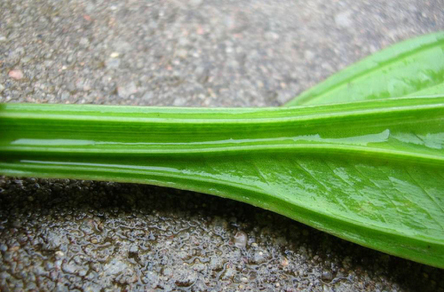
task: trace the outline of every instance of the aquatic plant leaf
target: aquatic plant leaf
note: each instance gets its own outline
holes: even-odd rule
[[[402,42],[379,52],[333,75],[324,81],[304,92],[287,103],[286,106],[327,104],[408,96],[429,96],[443,93],[444,83],[444,32],[438,32]]]
[[[0,173],[9,176],[82,179],[150,184],[200,192],[237,200],[276,212],[339,237],[380,251],[444,269],[444,96],[423,98],[399,98],[303,107],[214,109],[28,104],[0,104]]]

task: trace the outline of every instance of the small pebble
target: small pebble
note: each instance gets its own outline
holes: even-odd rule
[[[127,98],[133,94],[137,93],[137,87],[135,83],[134,82],[130,82],[121,86],[117,86],[119,87],[117,88],[119,97],[126,98]]]
[[[328,282],[332,280],[333,278],[333,276],[331,272],[329,271],[324,271],[322,274],[321,279],[324,281],[328,281]]]
[[[69,64],[73,63],[73,61],[74,63],[76,58],[74,54],[70,54],[66,59],[66,62]]]
[[[18,220],[14,220],[12,224],[12,226],[16,228],[20,228],[21,226],[21,222]]]
[[[120,59],[114,58],[109,58],[105,63],[106,68],[109,69],[117,69],[120,65],[121,62]]]
[[[238,231],[234,236],[234,245],[239,248],[245,248],[248,240],[248,237],[246,233],[242,231]]]
[[[76,267],[74,265],[67,263],[62,266],[62,270],[67,273],[71,273],[71,274],[76,272]]]
[[[9,71],[8,76],[13,79],[17,80],[21,80],[24,76],[24,75],[22,71],[18,69],[14,69],[14,70]]]
[[[337,26],[344,28],[350,27],[353,23],[353,22],[350,17],[351,17],[351,13],[349,11],[345,11],[340,13],[335,16],[335,22]]]
[[[3,252],[7,251],[8,249],[7,245],[3,243],[0,243],[0,251]]]
[[[56,251],[55,253],[56,257],[63,257],[64,255],[65,254],[61,251]]]
[[[289,263],[288,259],[284,257],[281,261],[281,265],[284,267],[286,267],[290,264]]]
[[[69,99],[70,95],[69,92],[64,91],[63,93],[62,91],[61,98],[62,100],[66,100]]]
[[[189,4],[193,6],[198,6],[202,4],[203,0],[190,0]]]
[[[80,45],[84,47],[87,47],[89,45],[89,41],[88,39],[83,37],[83,38],[80,39],[79,44]]]
[[[179,49],[176,53],[177,56],[183,59],[187,57],[188,53],[187,51],[183,49]]]
[[[147,101],[152,99],[154,95],[152,92],[147,92],[142,96],[142,100]]]

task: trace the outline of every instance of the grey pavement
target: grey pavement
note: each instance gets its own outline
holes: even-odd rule
[[[313,1],[267,0],[234,1],[224,0],[107,1],[103,0],[1,0],[0,8],[0,102],[22,102],[215,107],[278,106],[353,62],[399,41],[444,29],[444,0]],[[71,180],[47,180],[0,177],[0,291],[293,291],[444,291],[444,271],[376,252],[344,241],[275,214],[243,204],[210,196],[151,186]]]

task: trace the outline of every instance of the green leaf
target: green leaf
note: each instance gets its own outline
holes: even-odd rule
[[[401,98],[304,107],[212,109],[18,104],[0,104],[0,173],[4,175],[101,180],[142,183],[196,191],[233,199],[271,210],[337,236],[368,247],[433,266],[444,268],[444,96],[424,98]]]
[[[440,32],[405,41],[375,54],[355,64],[336,74],[314,87],[304,92],[286,104],[286,106],[330,104],[355,101],[370,100],[394,97],[413,96],[429,96],[443,93],[444,85],[444,32]]]

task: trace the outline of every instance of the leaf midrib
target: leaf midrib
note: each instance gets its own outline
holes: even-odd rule
[[[286,145],[279,144],[275,145],[267,145],[243,146],[232,147],[226,146],[214,148],[168,149],[151,149],[147,150],[141,149],[123,149],[65,148],[34,147],[18,146],[6,146],[0,147],[0,152],[12,153],[30,153],[38,155],[38,153],[55,154],[59,155],[64,154],[107,155],[118,154],[133,157],[174,156],[213,154],[213,155],[228,154],[257,153],[282,152],[305,154],[322,154],[320,155],[337,154],[371,157],[380,160],[407,161],[437,166],[444,166],[444,157],[439,155],[423,154],[410,151],[401,151],[365,146],[340,145],[330,144],[322,144]],[[159,145],[165,146],[164,143]]]

